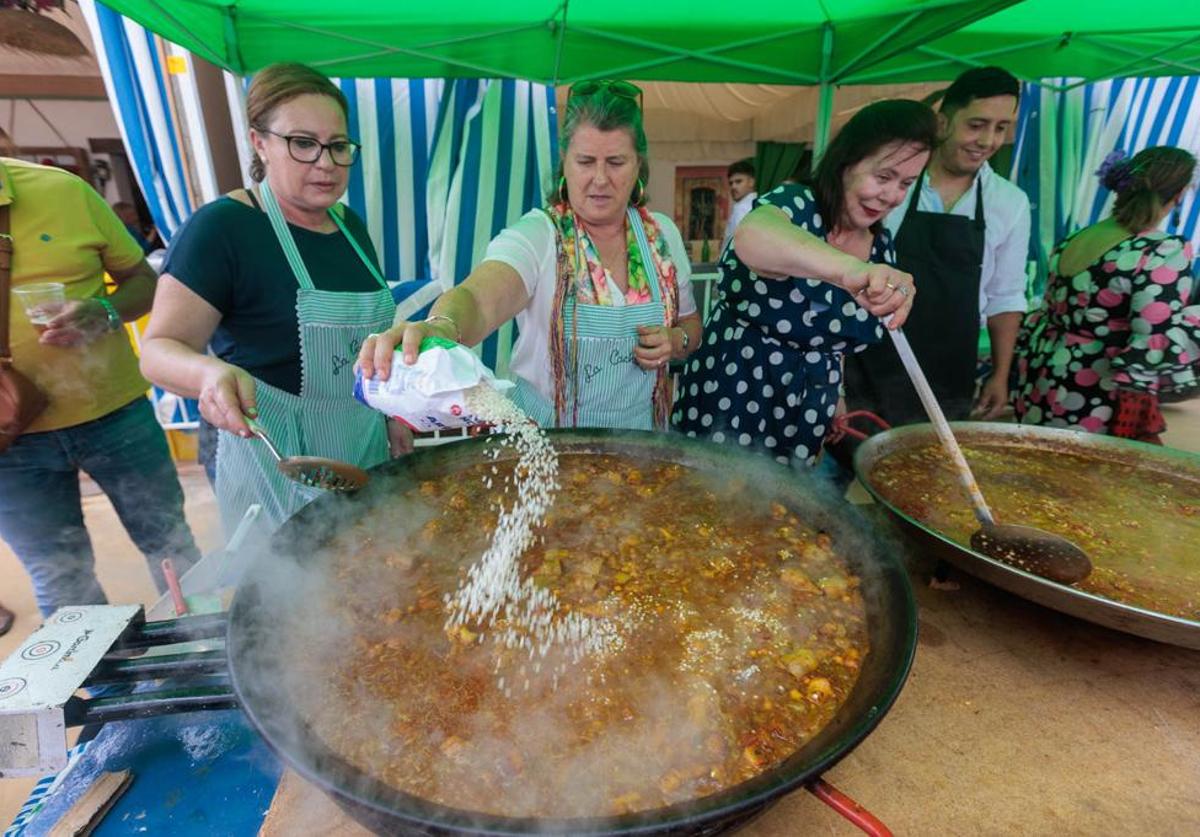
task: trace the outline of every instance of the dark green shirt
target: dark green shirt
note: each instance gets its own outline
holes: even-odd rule
[[[225,361],[242,368],[264,382],[294,394],[301,392],[301,367],[296,306],[298,285],[265,213],[229,197],[223,197],[197,210],[177,233],[169,249],[163,269],[216,308],[223,316],[210,341],[213,352]],[[326,234],[288,225],[316,289],[359,293],[379,290],[379,286],[341,231]],[[379,262],[362,220],[347,207],[343,223],[376,265]]]

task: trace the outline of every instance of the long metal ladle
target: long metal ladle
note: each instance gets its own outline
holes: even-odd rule
[[[347,493],[359,490],[367,484],[369,476],[364,470],[348,463],[337,460],[320,457],[300,456],[293,457],[282,455],[259,422],[249,417],[243,416],[250,430],[264,442],[276,460],[279,471],[289,478],[306,486],[337,492]]]
[[[902,329],[889,330],[896,349],[944,448],[951,458],[981,528],[970,538],[972,548],[987,556],[1063,584],[1071,584],[1086,578],[1092,570],[1091,561],[1079,547],[1065,538],[1034,527],[1013,524],[997,523],[984,498],[958,443]]]

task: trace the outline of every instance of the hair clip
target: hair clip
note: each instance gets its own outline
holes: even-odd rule
[[[1095,173],[1106,188],[1118,193],[1126,190],[1132,185],[1135,172],[1125,151],[1121,149],[1116,149],[1107,155]]]

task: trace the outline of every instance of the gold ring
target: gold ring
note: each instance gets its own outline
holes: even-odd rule
[[[897,290],[897,286],[893,284],[890,282],[886,282],[885,285],[888,289],[895,290]]]

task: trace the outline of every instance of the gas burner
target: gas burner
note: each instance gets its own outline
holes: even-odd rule
[[[6,660],[0,663],[0,777],[45,775],[66,766],[66,728],[85,723],[141,716],[150,701],[142,700],[140,705],[121,706],[116,699],[94,700],[76,695],[81,689],[97,684],[124,683],[172,678],[182,673],[207,675],[220,669],[213,657],[224,661],[224,650],[196,652],[190,662],[185,655],[154,655],[154,647],[224,636],[224,614],[201,615],[180,620],[147,623],[141,606],[75,606],[57,611]],[[218,699],[204,701],[202,708],[231,705]]]

